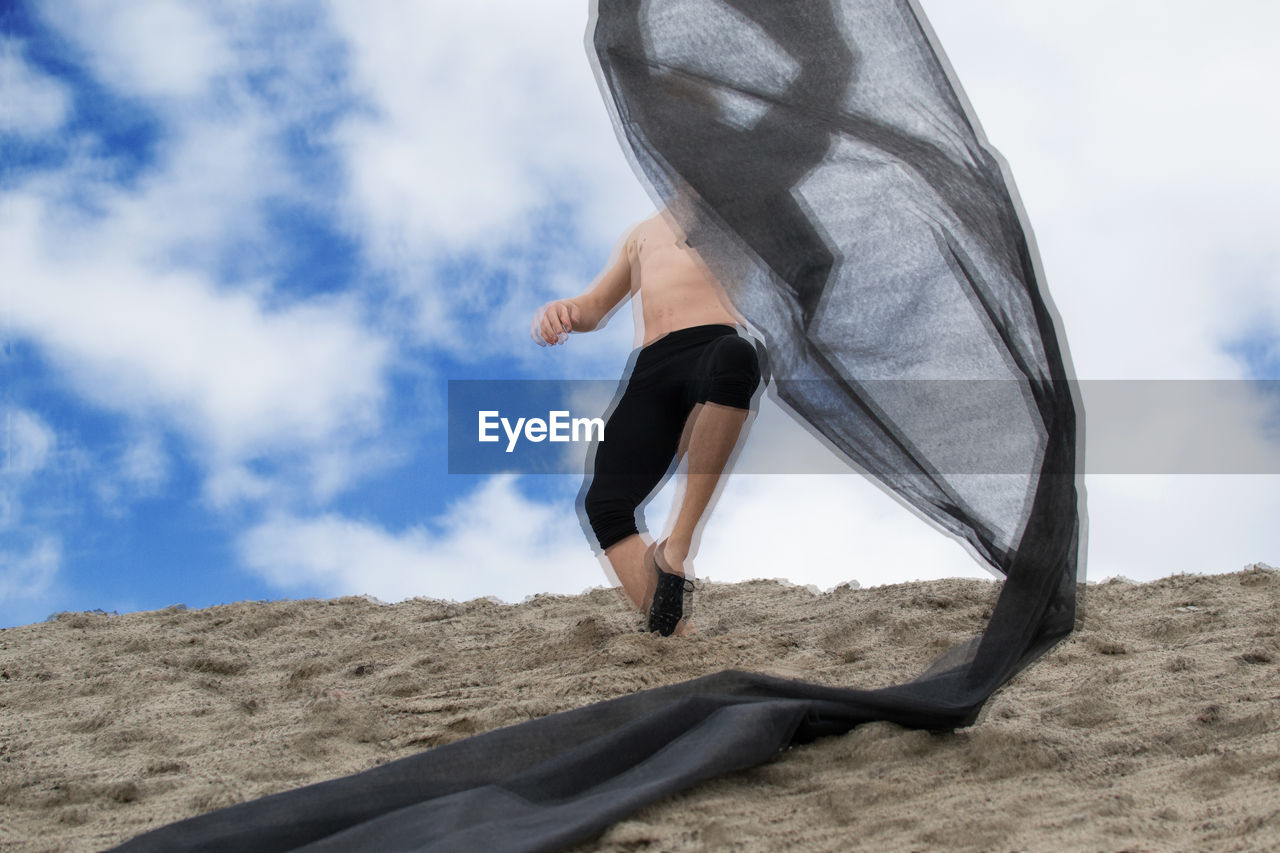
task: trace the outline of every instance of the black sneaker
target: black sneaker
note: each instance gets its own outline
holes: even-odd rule
[[[656,564],[656,547],[649,552],[652,556],[654,568],[658,575],[658,581],[648,616],[648,628],[650,632],[656,632],[663,636],[671,636],[686,611],[686,595],[691,595],[695,589],[694,582],[679,574],[665,572]]]

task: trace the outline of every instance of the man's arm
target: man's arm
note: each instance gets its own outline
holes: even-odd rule
[[[628,246],[636,230],[634,227],[626,232],[615,247],[612,257],[603,271],[584,293],[569,300],[578,306],[581,313],[573,327],[574,331],[590,331],[600,326],[613,310],[630,295],[632,275]]]
[[[533,336],[539,343],[556,344],[570,331],[585,332],[598,328],[612,311],[629,296],[631,288],[631,267],[628,246],[636,231],[634,227],[626,232],[615,247],[612,257],[603,271],[582,294],[571,298],[553,301],[540,309],[534,321]]]

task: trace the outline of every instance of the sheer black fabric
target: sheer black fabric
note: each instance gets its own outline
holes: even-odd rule
[[[968,701],[993,688],[1072,627],[1082,528],[1075,400],[1054,316],[1041,289],[1034,250],[1003,163],[982,134],[913,0],[653,0],[644,3],[599,1],[593,39],[600,83],[633,163],[744,314],[766,339],[778,396],[816,435],[921,515],[964,541],[1006,580],[1003,596],[1018,605],[997,608],[983,640],[983,651],[957,687]],[[977,650],[977,642],[945,658],[951,667]]]
[[[986,144],[915,2],[904,0],[599,0],[590,34],[602,90],[636,167],[767,343],[778,397],[832,448],[933,524],[965,542],[1006,579],[986,629],[902,685],[876,690],[839,689],[734,670],[639,693],[476,736],[362,773],[233,807],[156,830],[121,846],[121,850],[549,850],[583,839],[638,808],[712,776],[765,761],[783,748],[879,719],[932,730],[970,725],[991,693],[1073,629],[1082,526],[1075,402],[1053,315],[1041,290],[1035,256],[1002,162]]]

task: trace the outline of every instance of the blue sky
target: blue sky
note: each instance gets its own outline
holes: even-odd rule
[[[537,591],[572,593],[607,582],[573,512],[573,478],[448,475],[444,435],[445,392],[449,378],[616,378],[633,346],[634,329],[624,308],[605,329],[549,351],[527,341],[528,317],[546,299],[579,293],[605,260],[621,230],[651,209],[616,142],[585,57],[586,2],[132,2],[67,2],[0,5],[0,259],[0,626],[36,621],[58,610],[135,610],[251,599],[356,594],[518,600]],[[1280,70],[1269,40],[1280,14],[1263,0],[1225,2],[1207,20],[1201,3],[1090,1],[1066,5],[924,2],[924,6],[992,142],[1009,161],[1032,224],[1081,378],[1278,378],[1280,171],[1280,126],[1266,88]],[[696,573],[719,581],[772,576],[822,587],[985,573],[967,554],[857,476],[744,477],[722,500],[704,538]],[[1120,477],[1090,477],[1090,577],[1232,570],[1253,559],[1280,563],[1277,477]],[[767,403],[748,445],[754,451],[812,440]],[[1217,412],[1250,441],[1264,435],[1267,408]],[[651,507],[650,524],[660,528],[669,489]]]

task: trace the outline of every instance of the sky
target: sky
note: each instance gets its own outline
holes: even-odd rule
[[[71,610],[131,611],[247,600],[355,595],[518,601],[537,593],[575,594],[609,582],[573,508],[581,482],[572,476],[448,473],[447,385],[449,379],[618,378],[636,341],[627,308],[601,330],[541,349],[528,339],[529,318],[544,301],[581,292],[606,261],[621,231],[653,209],[617,142],[585,55],[586,0],[395,0],[331,2],[3,1],[0,19],[0,628]],[[1032,228],[1077,374],[1083,380],[1280,380],[1280,118],[1269,89],[1280,76],[1280,8],[1267,0],[1012,3],[1008,0],[920,0],[990,142],[1008,162]],[[738,474],[708,521],[693,568],[700,579],[778,578],[818,588],[990,574],[966,551],[855,474]],[[1179,572],[1230,572],[1256,560],[1280,565],[1280,465],[1264,475],[1089,473],[1088,577],[1146,580]],[[1280,405],[1247,390],[1197,412],[1199,419],[1262,459],[1280,459]],[[818,445],[766,397],[743,452]],[[1090,442],[1125,433],[1175,454],[1187,437],[1141,408],[1086,435]],[[649,506],[649,527],[660,530],[674,495],[669,485]]]

